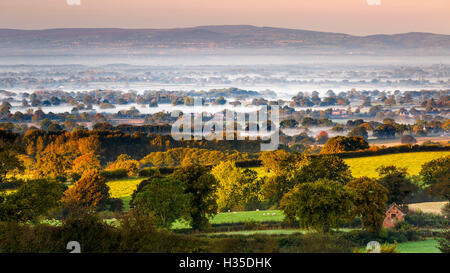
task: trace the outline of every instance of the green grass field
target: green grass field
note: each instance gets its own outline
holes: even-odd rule
[[[423,164],[430,161],[441,157],[450,155],[449,150],[444,152],[425,152],[403,153],[375,156],[345,159],[345,161],[350,167],[351,172],[354,177],[360,177],[364,176],[373,177],[377,177],[378,175],[376,171],[377,168],[384,165],[394,165],[400,167],[406,167],[409,174],[412,175],[417,175],[420,171]]]
[[[284,217],[283,213],[279,210],[266,210],[264,211],[247,211],[233,212],[217,213],[214,217],[210,222],[212,224],[227,224],[234,223],[257,222],[279,222],[283,221]],[[175,229],[189,228],[189,224],[179,221],[178,221],[173,224],[172,228]]]
[[[211,223],[215,224],[230,223],[249,222],[251,221],[256,222],[279,221],[283,221],[284,217],[283,213],[279,210],[266,210],[264,211],[252,211],[230,212],[220,213],[215,216],[211,222]]]
[[[401,253],[441,253],[441,252],[438,248],[439,243],[437,239],[426,239],[428,240],[420,241],[414,241],[410,242],[400,243],[397,246],[397,250]]]

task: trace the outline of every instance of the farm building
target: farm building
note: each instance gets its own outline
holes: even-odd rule
[[[383,222],[383,227],[385,228],[389,228],[394,226],[399,222],[403,222],[405,214],[401,209],[396,203],[393,203],[388,209],[386,212],[384,221]]]

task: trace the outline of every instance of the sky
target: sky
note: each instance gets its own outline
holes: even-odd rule
[[[450,34],[450,0],[0,0],[0,28],[27,29],[74,28],[164,28],[191,27],[205,25],[248,25],[278,27],[344,33],[356,35],[386,34],[412,32],[428,32],[444,34]]]

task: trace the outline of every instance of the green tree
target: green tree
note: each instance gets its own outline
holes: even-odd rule
[[[275,176],[266,177],[262,186],[262,192],[264,199],[269,201],[269,203],[279,206],[280,202],[284,195],[288,193],[295,185],[294,180],[289,179],[287,175],[279,175]]]
[[[130,208],[132,208],[135,206],[134,201],[135,198],[137,194],[143,190],[146,185],[150,184],[153,179],[162,178],[164,178],[163,177],[159,171],[160,170],[153,170],[146,173],[148,174],[144,176],[148,178],[140,182],[137,187],[134,191],[131,197],[131,199],[129,203]]]
[[[219,96],[215,101],[217,104],[222,105],[226,104],[226,100],[223,96]]]
[[[180,218],[188,216],[190,196],[184,192],[182,183],[170,177],[166,178],[155,178],[150,180],[136,195],[133,201],[135,208],[138,212],[150,214],[154,216],[156,225],[161,227],[170,228],[173,222]]]
[[[373,133],[373,137],[374,136],[381,139],[386,139],[393,138],[395,137],[396,129],[394,125],[390,124],[382,124],[374,129]]]
[[[18,170],[20,172],[24,170],[24,166],[18,157],[19,152],[23,152],[23,149],[19,146],[15,144],[18,137],[18,135],[12,133],[4,130],[0,130],[0,183],[5,181],[7,173],[14,170]]]
[[[98,170],[93,170],[86,172],[82,175],[81,179],[77,181],[74,185],[65,192],[62,201],[70,207],[76,208],[95,209],[100,208],[104,208],[110,196],[109,193],[109,188],[106,183],[106,180],[103,178]]]
[[[254,207],[261,199],[261,187],[262,181],[258,179],[258,175],[255,171],[248,169],[242,171],[238,168],[236,166],[234,161],[224,161],[214,167],[211,171],[218,183],[217,188],[217,202],[219,210],[223,211],[228,209]]]
[[[281,208],[288,219],[297,219],[299,223],[300,228],[311,229],[323,232],[328,232],[333,228],[339,227],[340,224],[346,220],[350,219],[352,204],[352,196],[341,183],[325,179],[321,179],[313,183],[305,183],[297,186],[284,196],[281,202]]]
[[[302,159],[297,163],[295,164],[295,168],[292,173],[293,175],[292,180],[293,178],[295,184],[299,184],[307,182],[314,182],[320,179],[326,179],[335,181],[339,182],[344,185],[349,182],[352,178],[351,173],[349,167],[340,157],[333,155],[319,155],[321,156],[312,155],[314,156],[304,155]]]
[[[352,129],[347,135],[349,137],[358,137],[356,136],[363,137],[366,141],[368,138],[368,133],[365,127],[361,126],[359,126],[357,127]]]
[[[261,161],[264,169],[273,173],[276,175],[279,175],[287,171],[292,165],[292,158],[293,156],[288,152],[284,150],[277,150],[275,151],[270,151],[262,152],[259,158]]]
[[[37,180],[32,180],[25,183],[19,187],[17,191],[8,195],[4,195],[0,196],[0,220],[3,221],[23,221],[22,222],[38,220],[38,217],[44,215],[51,209],[57,207],[66,188],[65,184],[55,181],[50,181],[42,179]]]
[[[382,166],[376,169],[380,177],[377,181],[382,185],[388,190],[388,198],[387,202],[390,204],[392,203],[403,204],[407,202],[409,197],[417,190],[417,186],[412,183],[407,177],[407,169],[394,166],[390,165],[391,166]]]
[[[252,210],[258,207],[259,203],[261,202],[262,198],[261,190],[264,179],[258,178],[258,174],[256,171],[249,169],[244,169],[241,173],[239,182],[241,189],[242,194],[241,197],[241,202],[245,209]]]
[[[231,209],[239,205],[242,194],[240,186],[241,173],[233,161],[223,161],[212,169],[211,173],[216,179],[218,183],[217,186],[217,201],[218,209],[222,211],[226,210]]]
[[[280,127],[285,128],[293,128],[297,127],[299,123],[294,119],[287,119],[289,120],[284,120],[280,122]]]
[[[217,197],[216,193],[217,189],[217,181],[213,175],[210,172],[209,168],[204,166],[193,164],[195,165],[184,166],[179,168],[174,171],[173,176],[175,179],[181,181],[184,187],[184,192],[191,195],[190,206],[190,212],[192,228],[198,230],[205,229],[209,224],[208,218],[213,217],[217,212],[217,203],[216,201]]]
[[[450,156],[446,156],[433,160],[422,165],[422,168],[420,174],[422,178],[424,183],[430,187],[426,190],[433,195],[439,195],[443,197],[447,200],[450,200]]]
[[[388,191],[386,188],[376,181],[367,177],[361,177],[350,182],[346,186],[354,195],[354,208],[353,210],[354,214],[361,217],[363,228],[372,233],[378,234],[380,232],[385,216],[387,196]]]

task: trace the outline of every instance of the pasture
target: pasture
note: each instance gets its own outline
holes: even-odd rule
[[[425,239],[427,240],[419,241],[413,241],[401,243],[400,242],[397,246],[397,250],[401,253],[441,253],[441,252],[438,248],[439,243],[437,239]]]
[[[228,212],[224,212],[216,214],[210,221],[211,224],[230,224],[237,223],[260,222],[283,222],[284,218],[283,212],[279,210],[266,210],[262,211],[250,211]],[[188,224],[182,221],[178,221],[173,224],[172,229],[178,229],[189,228]]]

